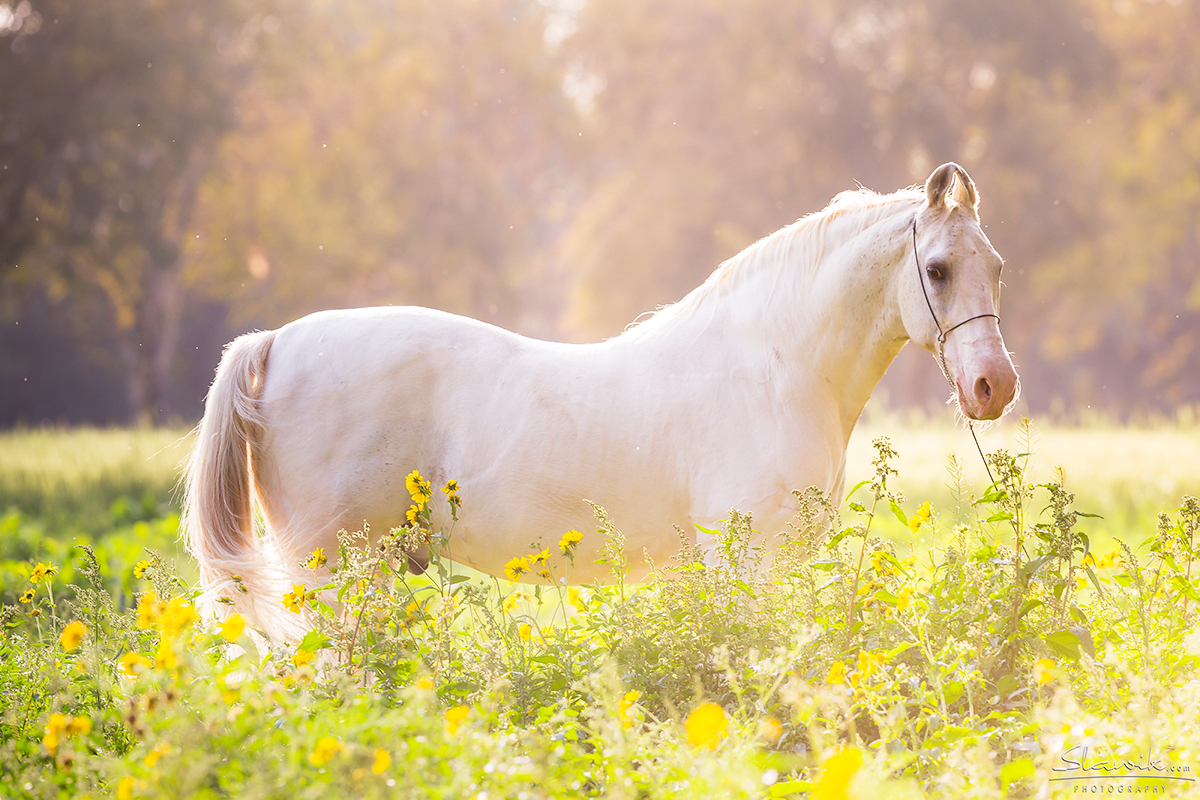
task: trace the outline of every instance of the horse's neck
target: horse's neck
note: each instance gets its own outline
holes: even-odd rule
[[[732,331],[738,340],[750,344],[748,356],[756,359],[781,396],[805,408],[833,403],[847,440],[865,403],[906,340],[893,284],[899,262],[907,252],[904,230],[907,206],[897,206],[894,213],[883,216],[870,227],[844,238],[820,224],[800,233],[786,230],[759,244],[758,258],[776,257],[777,264],[755,269],[709,308],[698,308],[686,325],[721,337]],[[749,265],[731,264],[733,270]],[[796,263],[806,257],[811,263]]]

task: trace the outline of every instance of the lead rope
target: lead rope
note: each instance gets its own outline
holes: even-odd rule
[[[947,329],[943,329],[934,310],[925,285],[923,269],[920,262],[917,247],[916,215],[911,226],[912,233],[914,260],[918,271],[918,278],[925,299],[933,320],[939,332],[935,354],[937,362],[945,378],[952,389],[957,392],[958,388],[949,372],[944,359],[944,344],[949,333],[973,320],[988,317],[993,317],[999,322],[999,316],[991,313],[980,314],[969,318]],[[979,441],[973,424],[974,420],[966,419],[968,427],[984,465],[991,484],[996,483]]]

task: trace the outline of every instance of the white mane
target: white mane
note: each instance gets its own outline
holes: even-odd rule
[[[680,317],[693,314],[710,300],[733,291],[750,279],[765,271],[781,274],[787,272],[802,285],[809,284],[824,255],[895,212],[897,205],[924,202],[924,189],[910,188],[885,195],[862,188],[841,192],[821,211],[813,212],[761,239],[725,261],[700,285],[676,303],[661,307],[653,314],[639,318],[626,329],[627,334],[650,334],[661,325]]]

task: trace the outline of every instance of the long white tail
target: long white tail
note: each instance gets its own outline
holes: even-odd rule
[[[200,564],[201,603],[221,616],[236,610],[271,638],[289,637],[304,630],[303,622],[285,609],[280,600],[288,590],[292,570],[283,565],[270,537],[260,539],[255,535],[253,458],[262,437],[263,419],[257,400],[262,390],[268,355],[276,332],[270,331],[242,335],[227,347],[206,400],[205,411],[185,473],[186,489],[181,525],[187,547]]]

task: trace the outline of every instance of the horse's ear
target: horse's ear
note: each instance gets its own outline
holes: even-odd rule
[[[925,184],[928,207],[933,208],[944,207],[946,203],[946,195],[953,188],[952,198],[955,203],[966,206],[977,214],[978,195],[974,182],[963,168],[954,162],[948,162],[935,169]]]

